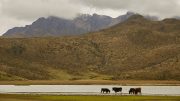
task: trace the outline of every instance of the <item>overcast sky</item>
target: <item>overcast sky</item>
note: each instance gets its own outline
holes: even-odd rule
[[[114,17],[124,14],[128,11],[132,11],[138,13],[148,15],[158,16],[162,18],[164,18],[176,16],[180,16],[180,0],[0,0],[0,23],[1,21],[0,28],[0,35],[7,31],[9,29],[15,27],[24,26],[28,24],[31,24],[32,22],[40,17],[56,16],[64,18],[71,19],[78,15],[76,14],[83,13],[93,14],[94,13],[108,15]]]

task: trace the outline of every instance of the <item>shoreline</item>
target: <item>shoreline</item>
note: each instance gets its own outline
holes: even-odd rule
[[[87,93],[81,93],[71,92],[73,93],[69,92],[24,92],[18,93],[20,92],[15,93],[17,92],[11,93],[12,92],[8,92],[6,93],[0,93],[0,95],[4,95],[2,94],[7,95],[47,95],[52,96],[50,95],[65,96],[134,96],[136,95],[132,95],[127,93],[117,93],[119,94],[112,93],[108,94],[96,93],[89,93],[91,92]],[[140,96],[180,96],[180,94],[143,94],[141,95],[137,95]]]
[[[115,81],[111,80],[29,80],[25,81],[0,81],[0,85],[114,85],[131,86],[180,86],[180,81],[176,81],[170,80],[172,81],[162,80],[163,81],[159,80],[119,80]]]

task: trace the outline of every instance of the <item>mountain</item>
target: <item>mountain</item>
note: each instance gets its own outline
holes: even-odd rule
[[[140,15],[134,15],[130,17],[130,18],[123,22],[97,32],[74,36],[52,37],[26,38],[0,38],[0,80],[59,80],[94,79],[122,80],[124,79],[131,80],[180,80],[180,20],[174,19],[165,19],[161,21],[152,21],[147,19]]]
[[[16,27],[11,29],[6,32],[3,36],[8,37],[30,37],[49,36],[53,36],[72,35],[77,35],[100,30],[124,21],[134,14],[134,13],[129,12],[125,15],[123,15],[116,18],[113,18],[108,16],[95,14],[91,15],[85,14],[81,14],[72,20],[69,20],[61,18],[50,16],[52,17],[44,18],[45,17],[40,18],[31,24],[24,27]]]
[[[180,16],[176,16],[173,18],[180,19]]]

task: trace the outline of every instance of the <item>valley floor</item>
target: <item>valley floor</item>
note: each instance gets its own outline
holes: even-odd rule
[[[1,80],[0,85],[95,85],[93,84],[102,85],[114,85],[112,84],[119,85],[134,85],[151,86],[155,86],[153,85],[162,86],[180,86],[180,81],[170,81],[154,80],[119,80],[115,81],[109,80],[31,80],[33,81],[30,80],[26,81],[2,81]]]
[[[180,96],[66,96],[50,95],[8,95],[6,95],[4,94],[0,95],[0,101],[180,101]]]

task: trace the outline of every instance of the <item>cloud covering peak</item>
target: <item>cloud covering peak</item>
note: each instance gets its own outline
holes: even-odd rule
[[[80,13],[85,13],[92,14],[94,13],[108,15],[114,17],[118,16],[127,12],[128,11],[132,11],[136,13],[157,16],[163,18],[176,16],[180,16],[180,0],[0,0],[0,20],[1,24],[0,29],[0,35],[4,33],[7,30],[13,27],[18,26],[24,26],[24,25],[32,23],[32,22],[40,17],[42,17],[55,16],[64,18],[71,19],[75,17]]]
[[[78,12],[79,14],[79,10],[80,12],[81,7],[80,3],[72,2],[69,1],[71,0],[4,0],[2,1],[1,2],[2,6],[1,9],[2,13],[8,16],[14,17],[20,19],[38,19],[36,18],[40,17],[57,16],[65,18],[71,18],[75,17]]]
[[[142,14],[155,15],[160,17],[163,18],[167,17],[180,16],[180,0],[77,0],[80,1],[86,5],[89,6],[96,8],[103,9],[109,9],[120,10],[124,9],[130,11],[136,12]]]

